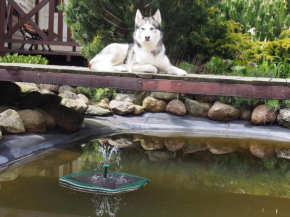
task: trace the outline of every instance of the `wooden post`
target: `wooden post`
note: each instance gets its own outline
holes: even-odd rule
[[[35,24],[39,26],[39,10],[35,15]],[[35,7],[39,4],[39,0],[35,0]],[[35,48],[35,50],[38,50],[38,46],[36,43]]]
[[[48,36],[48,40],[51,41],[53,40],[54,32],[54,20],[55,4],[55,0],[50,0],[49,3],[49,25]]]
[[[63,12],[62,10],[58,10],[58,41],[61,41],[62,43],[63,39]],[[63,0],[61,0],[60,2],[61,6],[63,4]]]
[[[0,56],[3,56],[4,54],[5,53],[1,50],[4,49],[4,42],[5,26],[5,14],[6,4],[6,0],[0,0]]]

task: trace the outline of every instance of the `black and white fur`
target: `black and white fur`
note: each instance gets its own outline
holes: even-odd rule
[[[159,10],[151,17],[143,17],[140,11],[137,10],[135,21],[135,29],[133,37],[134,43],[129,45],[127,44],[116,44],[118,43],[111,44],[106,47],[90,61],[89,65],[92,70],[101,71],[119,71],[140,72],[159,73],[157,72],[172,74],[181,76],[187,74],[185,71],[174,66],[170,62],[168,58],[165,54],[165,47],[163,43],[163,35],[161,29],[161,15]]]

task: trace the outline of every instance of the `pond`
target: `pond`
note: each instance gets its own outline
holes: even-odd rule
[[[138,175],[150,179],[150,183],[137,191],[119,195],[109,196],[76,192],[60,186],[58,179],[65,175],[82,171],[101,168],[105,158],[111,153],[112,147],[108,145],[112,140],[102,139],[61,151],[53,155],[47,156],[12,169],[8,169],[0,174],[0,216],[27,217],[41,216],[46,217],[107,216],[127,217],[132,216],[147,217],[151,216],[164,217],[178,216],[215,217],[232,216],[236,217],[281,216],[289,216],[290,210],[290,164],[287,160],[275,158],[267,160],[261,160],[253,156],[246,147],[232,153],[220,155],[214,155],[208,150],[201,150],[190,154],[185,148],[176,152],[170,152],[164,149],[153,151],[147,151],[142,148],[140,136],[136,135],[132,146],[120,149],[107,160],[111,165],[110,170],[119,171]],[[216,144],[233,144],[242,147],[247,146],[248,141],[228,140],[215,139]],[[201,145],[207,142],[204,138],[194,138],[195,142]],[[253,141],[269,146],[286,145],[284,144],[271,144],[260,141]],[[128,134],[117,138],[128,138]]]

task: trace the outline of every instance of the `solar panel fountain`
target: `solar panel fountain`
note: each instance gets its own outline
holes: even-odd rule
[[[113,156],[117,157],[118,150],[116,147],[108,146],[100,146],[99,150],[101,153],[103,161],[103,170],[93,170],[70,174],[59,179],[59,184],[64,187],[74,190],[88,193],[107,194],[107,195],[124,193],[136,190],[146,185],[150,180],[136,175],[121,172],[109,171],[109,162]],[[118,158],[116,161],[118,162]]]

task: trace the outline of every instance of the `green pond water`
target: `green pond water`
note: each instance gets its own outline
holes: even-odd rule
[[[152,152],[145,151],[140,145],[125,149],[120,149],[117,154],[113,153],[110,160],[110,170],[125,172],[148,178],[152,181],[143,188],[133,192],[119,195],[109,196],[76,192],[66,188],[59,186],[58,179],[65,175],[82,171],[101,168],[105,158],[109,155],[112,149],[102,140],[102,145],[98,142],[93,142],[68,149],[1,172],[0,177],[0,217],[66,217],[89,216],[149,217],[153,216],[160,217],[184,217],[188,216],[201,217],[237,217],[290,216],[290,166],[287,160],[273,158],[269,160],[261,160],[253,156],[245,149],[230,154],[220,155],[214,155],[207,150],[188,154],[181,151],[170,153],[164,150]],[[229,143],[229,140],[219,140],[219,143]],[[194,139],[201,143],[204,139]],[[239,142],[231,140],[233,144]]]

